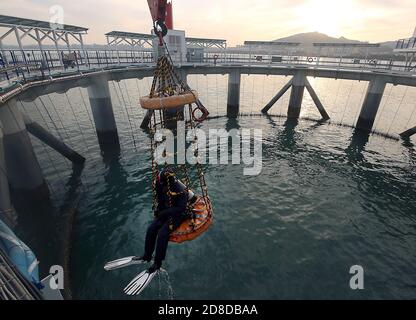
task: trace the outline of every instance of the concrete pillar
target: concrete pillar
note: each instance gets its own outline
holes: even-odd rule
[[[240,101],[240,91],[241,75],[240,70],[237,69],[230,72],[228,82],[228,89],[227,112],[227,117],[232,118],[237,118],[239,113]]]
[[[366,95],[356,126],[357,128],[362,130],[371,131],[383,96],[386,85],[386,82],[384,78],[380,76],[376,76],[369,84]]]
[[[3,127],[0,121],[0,219],[4,221],[11,222],[13,219],[14,214],[14,210],[11,202],[9,186],[7,174],[7,170],[4,150],[3,143]]]
[[[306,82],[306,73],[302,70],[298,70],[293,79],[291,93],[288,110],[287,114],[288,118],[299,118],[301,110]]]
[[[79,154],[73,150],[63,142],[58,139],[45,129],[36,122],[32,120],[29,116],[23,114],[24,121],[28,132],[52,148],[66,158],[74,163],[80,164],[84,163],[86,159]]]
[[[262,113],[267,113],[280,98],[291,88],[293,82],[293,78],[273,97],[272,100],[262,109]]]
[[[322,117],[322,119],[327,120],[331,119],[330,118],[324,107],[317,94],[310,83],[306,77],[306,87],[310,95]]]
[[[407,139],[416,134],[416,126],[412,128],[401,133],[400,135],[403,139]]]
[[[95,124],[100,147],[103,149],[107,149],[108,147],[115,146],[119,147],[119,140],[118,133],[113,110],[109,86],[107,79],[104,77],[97,77],[92,79],[92,83],[88,88],[89,99]]]
[[[154,111],[148,110],[147,110],[145,115],[140,126],[140,128],[144,130],[148,129],[149,125],[149,124],[154,113]]]
[[[43,198],[49,196],[49,191],[42,174],[40,166],[36,157],[28,134],[25,125],[22,115],[17,107],[16,100],[13,99],[8,101],[5,105],[0,106],[0,120],[3,125],[3,140],[6,164],[9,182],[12,189],[21,192],[26,192],[31,198]]]

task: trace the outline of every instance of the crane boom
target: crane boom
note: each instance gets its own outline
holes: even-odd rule
[[[166,18],[166,12],[167,0],[148,0],[149,9],[150,9],[153,21],[154,22],[158,21],[165,22]]]

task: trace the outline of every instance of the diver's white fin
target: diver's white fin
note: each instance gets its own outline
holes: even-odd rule
[[[133,265],[143,264],[146,263],[146,262],[135,256],[131,256],[112,261],[105,264],[104,268],[106,271],[110,271],[122,268]]]
[[[128,295],[139,295],[150,283],[154,277],[159,271],[156,271],[150,274],[148,270],[145,270],[134,278],[124,289],[124,293]]]

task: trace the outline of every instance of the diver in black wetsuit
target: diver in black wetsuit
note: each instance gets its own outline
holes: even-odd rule
[[[154,213],[155,219],[148,228],[145,243],[145,253],[140,259],[150,263],[156,245],[156,251],[154,263],[149,270],[150,274],[160,269],[162,262],[165,258],[169,240],[170,234],[178,228],[187,218],[187,207],[188,201],[193,202],[196,198],[195,194],[191,191],[187,189],[185,185],[176,177],[174,172],[169,169],[163,169],[158,176],[156,184],[157,199],[158,205]]]

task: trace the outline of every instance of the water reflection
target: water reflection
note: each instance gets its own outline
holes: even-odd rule
[[[354,163],[355,164],[365,162],[365,158],[363,154],[363,151],[365,151],[365,148],[369,140],[370,134],[369,132],[364,131],[357,129],[355,129],[350,139],[350,143],[348,147],[345,151],[345,153],[350,163]]]

